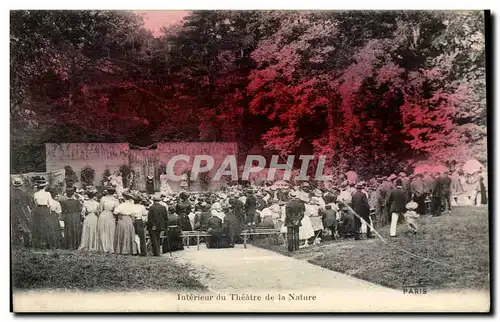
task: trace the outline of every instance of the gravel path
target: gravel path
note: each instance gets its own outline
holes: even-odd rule
[[[174,252],[173,256],[195,268],[196,272],[192,272],[211,290],[219,292],[272,290],[283,291],[319,289],[324,290],[330,289],[356,291],[371,291],[400,292],[358,279],[311,264],[305,261],[292,258],[267,250],[249,245],[245,250],[242,245],[238,245],[234,248],[218,249],[207,249],[202,244],[199,251],[194,247],[187,248],[182,252]]]
[[[180,252],[174,252],[172,257],[178,261],[190,264],[189,273],[198,279],[209,288],[209,292],[164,292],[160,291],[114,292],[38,291],[14,291],[13,304],[15,312],[58,312],[62,310],[69,312],[198,312],[387,312],[486,312],[489,308],[489,293],[449,294],[434,293],[425,295],[415,295],[403,294],[402,290],[393,290],[319,267],[302,260],[296,259],[249,245],[247,250],[238,245],[233,249],[206,249],[203,245],[198,252],[195,246]]]

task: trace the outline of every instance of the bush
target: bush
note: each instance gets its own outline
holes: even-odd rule
[[[102,184],[104,186],[106,186],[109,181],[108,177],[112,174],[111,173],[109,169],[109,168],[106,167],[103,173]]]
[[[65,179],[66,187],[73,187],[75,183],[76,183],[79,181],[77,176],[71,166],[65,166]]]
[[[94,181],[95,174],[95,170],[91,167],[87,165],[81,171],[81,180],[83,184],[88,185],[93,185]]]

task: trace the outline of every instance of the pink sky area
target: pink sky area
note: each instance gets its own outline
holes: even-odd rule
[[[141,15],[144,19],[144,24],[145,28],[149,29],[155,36],[159,36],[161,28],[165,26],[168,26],[180,21],[181,19],[189,14],[189,11],[167,10],[143,10],[139,11],[134,11],[134,13]]]

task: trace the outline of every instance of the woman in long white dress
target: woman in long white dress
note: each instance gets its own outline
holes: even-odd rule
[[[319,210],[319,206],[317,201],[313,199],[311,199],[310,203],[306,204],[305,206],[307,215],[310,217],[311,225],[314,232],[322,231],[324,228],[321,215],[320,216]]]
[[[78,250],[83,250],[98,251],[98,236],[97,232],[98,216],[99,203],[95,199],[95,192],[89,192],[87,195],[89,199],[84,202],[82,210],[82,214],[85,218],[83,223],[83,227],[80,246]]]
[[[307,240],[312,237],[314,236],[314,231],[307,207],[308,207],[309,198],[304,196],[302,196],[301,200],[304,201],[306,208],[303,219],[301,221],[301,226],[299,229],[299,240],[303,241],[304,239],[305,243],[305,246],[307,246]]]
[[[99,251],[107,253],[114,253],[114,240],[115,236],[116,222],[115,217],[113,213],[114,209],[119,205],[119,201],[114,196],[115,191],[115,187],[106,187],[107,195],[102,197],[100,201],[99,207],[98,228],[98,241]]]

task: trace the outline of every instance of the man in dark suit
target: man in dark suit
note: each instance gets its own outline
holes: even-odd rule
[[[233,210],[230,208],[228,208],[223,221],[223,230],[225,234],[229,240],[229,247],[234,247],[235,243],[235,238],[239,233],[238,221],[235,215]]]
[[[147,227],[150,237],[152,246],[153,256],[160,256],[160,233],[165,230],[165,218],[167,215],[167,208],[160,204],[161,197],[155,195],[153,199],[154,202],[149,209],[148,214]]]
[[[440,183],[440,175],[436,173],[431,186],[432,188],[431,193],[432,197],[431,202],[431,214],[434,218],[435,217],[441,216],[442,212],[442,194],[441,190],[442,186]]]
[[[298,250],[299,246],[299,231],[301,224],[301,220],[303,219],[305,211],[305,206],[303,202],[297,198],[297,194],[295,190],[290,190],[289,196],[293,198],[286,203],[286,215],[284,224],[287,228],[288,250],[291,251]]]
[[[356,186],[356,190],[353,194],[351,204],[352,202],[352,208],[359,217],[355,216],[356,226],[356,232],[355,239],[358,240],[360,239],[360,234],[362,223],[360,217],[364,219],[369,225],[370,221],[369,217],[370,213],[370,208],[367,196],[365,192],[363,192],[363,188],[364,188],[362,184],[358,183]],[[371,227],[367,226],[367,238],[371,238],[371,233],[370,228]]]
[[[441,205],[445,204],[445,208],[444,210],[448,209],[448,212],[451,212],[451,185],[452,181],[450,176],[448,172],[447,172],[442,175],[439,178],[437,183],[439,186],[441,202]]]
[[[245,204],[245,209],[246,223],[249,227],[250,228],[254,228],[255,226],[255,215],[257,208],[257,200],[252,189],[248,189]]]
[[[402,179],[397,179],[395,183],[396,187],[392,189],[389,195],[387,204],[391,215],[390,237],[396,237],[396,230],[399,216],[402,216],[405,211],[406,207],[406,203],[408,202],[407,195],[405,191],[402,186]]]

